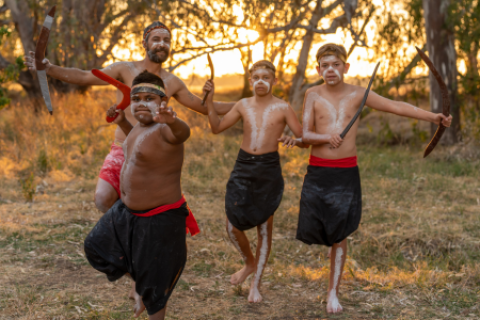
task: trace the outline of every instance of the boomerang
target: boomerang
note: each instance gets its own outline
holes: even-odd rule
[[[97,69],[92,69],[91,71],[93,75],[102,80],[114,86],[118,89],[123,93],[123,98],[121,102],[117,105],[116,109],[119,110],[117,109],[125,110],[130,104],[130,96],[131,88],[117,80],[109,76],[101,71]],[[107,122],[111,123],[115,120],[118,115],[118,113],[114,115],[116,116],[111,117],[107,116],[106,118]]]
[[[430,71],[433,75],[439,85],[442,94],[443,104],[443,108],[442,112],[447,118],[450,114],[450,101],[448,95],[448,89],[441,76],[429,58],[422,50],[417,47],[415,47],[418,53],[422,59],[427,65]],[[430,142],[426,148],[424,154],[424,158],[428,156],[433,150],[438,143],[447,128],[440,121],[440,123],[435,133]]]
[[[213,63],[210,57],[209,53],[207,53],[207,58],[208,60],[211,73],[211,77],[210,80],[213,80],[214,78],[214,68]],[[202,101],[202,105],[204,105],[209,93],[210,92],[207,92]]]
[[[355,122],[360,115],[364,107],[370,91],[373,82],[380,64],[380,62],[378,62],[371,77],[366,91],[362,101],[359,108],[353,118],[340,135],[340,136],[343,140],[344,138]]]
[[[42,62],[45,58],[45,53],[47,46],[50,31],[54,18],[56,7],[57,6],[53,6],[48,13],[46,17],[42,28],[36,45],[35,54],[35,64],[38,78],[43,98],[51,116],[53,114],[53,110],[51,100],[47,78],[46,70],[46,66]]]

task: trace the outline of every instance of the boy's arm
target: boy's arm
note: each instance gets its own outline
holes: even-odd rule
[[[46,74],[54,78],[65,82],[82,86],[93,85],[106,85],[109,84],[97,78],[88,69],[88,71],[75,68],[65,68],[51,64],[48,59],[44,59],[42,62],[46,67]],[[122,63],[115,63],[101,71],[115,79],[120,79],[121,68]],[[34,52],[30,50],[29,55],[24,56],[25,63],[30,71],[36,71]]]
[[[339,134],[320,134],[315,132],[315,99],[311,96],[311,92],[307,90],[304,102],[303,117],[303,133],[302,142],[310,145],[331,144],[335,148],[339,147],[343,141]]]
[[[162,136],[168,143],[173,144],[180,144],[184,142],[189,138],[190,134],[190,128],[185,122],[178,118],[176,112],[175,113],[171,107],[166,107],[166,102],[162,102],[161,106],[157,108],[156,115],[153,120],[158,123],[165,124],[161,129]]]
[[[208,116],[209,122],[212,132],[212,133],[216,134],[220,133],[234,125],[242,117],[238,109],[239,108],[238,104],[241,102],[237,102],[233,108],[221,119],[220,119],[216,110],[214,106],[213,100],[214,90],[214,85],[212,81],[208,81],[205,87],[208,89],[209,93],[210,92],[207,98],[206,103],[208,110]]]
[[[130,122],[126,119],[124,111],[120,109],[116,110],[117,105],[113,105],[107,112],[107,116],[112,117],[116,115],[114,114],[118,114],[118,116],[114,119],[113,123],[118,125],[122,130],[125,134],[127,136],[133,128],[133,127]]]
[[[202,99],[191,93],[188,89],[184,82],[179,79],[178,80],[180,83],[180,89],[173,95],[176,100],[186,107],[190,109],[205,115],[209,114],[208,113],[208,109],[206,105],[202,105]],[[220,115],[224,115],[232,109],[236,102],[213,102],[216,112]],[[205,95],[206,84],[203,91]],[[214,94],[210,93],[209,96]]]
[[[402,116],[434,123],[438,125],[441,123],[448,128],[451,124],[452,116],[447,117],[440,113],[433,113],[416,107],[412,105],[405,102],[391,100],[381,96],[371,91],[367,99],[366,104],[373,109],[387,112]]]
[[[287,145],[287,148],[293,146],[297,146],[301,148],[308,148],[309,146],[308,144],[304,143],[302,137],[303,133],[303,129],[297,117],[295,112],[289,104],[286,113],[286,121],[288,126],[293,133],[297,139],[287,139],[287,137],[283,137],[278,140],[279,142],[283,142],[283,146]]]

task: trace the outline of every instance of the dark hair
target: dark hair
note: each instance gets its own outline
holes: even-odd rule
[[[152,30],[161,28],[162,29],[166,29],[170,34],[171,36],[171,30],[164,24],[158,21],[155,21],[144,29],[143,37],[144,41],[148,42],[148,38],[149,34]]]
[[[321,46],[317,52],[316,57],[316,61],[318,62],[321,58],[322,57],[328,55],[334,55],[345,63],[347,60],[347,52],[344,46],[332,43],[328,43],[326,44]]]
[[[251,74],[256,70],[262,68],[266,69],[270,71],[275,75],[276,71],[274,64],[267,60],[260,60],[253,64],[249,71],[250,75]]]
[[[162,79],[158,76],[145,70],[142,72],[133,79],[132,86],[142,83],[149,83],[157,85],[164,89],[165,89],[164,83]]]

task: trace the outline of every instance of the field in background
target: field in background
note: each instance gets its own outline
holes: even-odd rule
[[[334,319],[480,319],[480,159],[479,146],[463,145],[452,148],[439,147],[426,159],[421,159],[424,126],[412,133],[413,122],[405,121],[394,124],[373,113],[365,118],[361,128],[359,159],[363,189],[363,218],[359,230],[350,237],[347,265],[340,300],[346,310],[345,314],[327,318]],[[124,279],[111,283],[89,266],[84,257],[82,241],[101,216],[93,204],[93,193],[97,174],[111,143],[114,128],[104,124],[105,106],[113,103],[113,95],[93,92],[85,96],[74,95],[53,98],[56,109],[53,118],[43,114],[33,116],[25,105],[16,104],[0,113],[0,319],[131,319],[131,305],[127,297],[130,280]],[[280,150],[286,186],[283,201],[275,216],[273,248],[261,291],[266,302],[256,305],[247,303],[248,285],[233,287],[228,283],[229,275],[242,267],[240,256],[229,242],[225,231],[224,196],[225,185],[235,161],[241,139],[238,127],[226,135],[214,136],[207,131],[207,118],[178,108],[180,116],[193,126],[192,138],[188,141],[182,180],[185,195],[199,222],[203,233],[193,238],[188,237],[188,256],[187,267],[169,303],[168,319],[326,319],[325,304],[329,267],[325,247],[303,245],[295,240],[299,196],[308,158],[308,150]],[[218,96],[218,100],[231,100],[238,97],[234,93]],[[255,231],[247,232],[255,247]],[[410,141],[393,147],[386,143]]]

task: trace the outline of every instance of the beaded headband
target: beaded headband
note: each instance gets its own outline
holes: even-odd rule
[[[169,28],[164,25],[158,25],[160,26],[155,26],[150,28],[150,29],[145,32],[144,33],[143,40],[145,40],[148,34],[154,30],[157,29],[163,29],[167,30],[170,34],[171,36],[171,32]]]
[[[138,93],[150,93],[158,95],[161,97],[166,97],[165,89],[157,85],[149,83],[140,83],[132,87],[130,96],[131,95],[132,96]]]
[[[333,51],[328,51],[324,53],[318,58],[318,62],[320,65],[320,61],[322,57],[333,55],[338,57],[342,62],[346,63],[346,57],[341,53]]]

